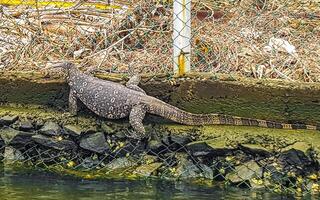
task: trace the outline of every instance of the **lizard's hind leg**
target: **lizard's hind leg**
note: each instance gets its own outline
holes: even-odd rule
[[[139,87],[138,85],[140,81],[140,77],[139,75],[136,75],[132,76],[126,84],[126,87],[133,90],[144,93],[145,94],[146,94],[144,90]]]
[[[70,90],[69,97],[69,111],[71,115],[75,116],[77,113],[78,109],[77,102],[77,98],[73,90]]]
[[[136,75],[132,76],[126,84],[126,86],[133,85],[138,85],[141,79],[139,75]]]
[[[129,116],[129,122],[130,124],[139,135],[133,136],[136,137],[141,138],[146,135],[145,129],[142,122],[144,118],[146,113],[145,109],[143,105],[137,105],[132,108],[132,109]]]

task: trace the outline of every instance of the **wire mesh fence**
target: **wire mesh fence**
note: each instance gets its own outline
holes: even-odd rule
[[[46,70],[50,62],[58,60],[70,60],[86,70],[96,70],[104,72],[129,73],[171,73],[176,68],[189,63],[192,72],[232,73],[247,77],[262,78],[276,78],[316,82],[320,81],[320,38],[319,30],[320,6],[318,1],[277,1],[249,0],[235,1],[231,0],[211,1],[159,1],[32,1],[0,0],[0,70]],[[311,150],[306,153],[292,148],[284,152],[269,153],[265,150],[230,145],[230,149],[219,149],[213,148],[196,136],[191,137],[157,134],[150,139],[142,141],[131,140],[123,134],[113,134],[104,130],[87,132],[81,135],[61,127],[56,134],[41,133],[41,126],[23,132],[14,127],[3,127],[0,142],[2,158],[8,162],[22,163],[54,170],[82,175],[86,178],[98,178],[116,174],[123,174],[127,176],[156,176],[171,179],[183,179],[196,178],[219,181],[225,184],[254,188],[267,188],[279,192],[287,191],[299,195],[313,193],[317,195],[320,189],[319,182],[319,158]],[[174,4],[184,8],[191,16],[183,19],[182,10],[174,14]],[[187,26],[174,29],[174,20],[186,22]],[[191,28],[191,36],[183,32]],[[173,42],[180,37],[178,45]]]
[[[315,0],[283,1],[244,0],[240,1],[226,0],[212,1],[208,0],[204,1],[137,1],[31,1],[1,0],[1,18],[0,22],[1,30],[0,68],[11,70],[40,70],[46,67],[51,61],[62,60],[71,60],[83,67],[110,72],[126,73],[131,70],[136,73],[142,72],[149,73],[173,72],[174,67],[178,66],[179,62],[186,63],[187,68],[190,62],[192,71],[231,73],[243,76],[259,78],[273,78],[319,82],[319,48],[319,11],[319,2]],[[174,14],[174,4],[177,8]]]
[[[191,61],[193,70],[229,73],[235,72],[245,76],[260,78],[278,78],[290,80],[318,81],[319,67],[318,69],[319,62],[316,57],[320,54],[315,47],[320,45],[318,42],[314,43],[311,41],[316,41],[319,31],[316,27],[319,10],[319,2],[313,1],[256,1],[247,0],[243,1],[219,1],[194,4],[194,14],[193,46],[192,44],[194,54],[192,62]]]
[[[297,196],[311,195],[318,196],[320,191],[319,180],[320,173],[318,151],[305,143],[298,141],[292,144],[287,144],[279,138],[260,136],[261,143],[248,135],[248,141],[243,143],[208,136],[204,138],[197,128],[191,128],[177,134],[166,128],[155,128],[149,129],[149,136],[142,140],[136,140],[127,136],[131,130],[129,125],[116,125],[112,122],[99,121],[93,128],[85,129],[76,124],[58,124],[50,120],[40,122],[35,119],[28,119],[5,116],[1,118],[2,123],[0,131],[0,157],[5,166],[20,166],[47,170],[61,174],[70,175],[87,179],[128,178],[137,178],[154,177],[177,181],[192,181],[196,183],[219,184],[228,187],[232,186],[255,189],[265,189],[284,194],[293,194]],[[8,118],[14,120],[9,123]],[[262,141],[261,137],[265,137]]]

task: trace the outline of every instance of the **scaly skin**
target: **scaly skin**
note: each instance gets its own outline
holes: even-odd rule
[[[145,136],[145,130],[142,121],[146,113],[155,114],[179,123],[189,125],[208,125],[212,124],[229,125],[240,125],[264,127],[268,128],[291,129],[301,129],[320,130],[320,126],[307,125],[301,124],[287,124],[270,121],[246,118],[217,114],[195,114],[187,112],[148,95],[138,86],[140,80],[138,76],[134,76],[127,82],[126,86],[116,83],[99,79],[94,77],[89,76],[81,72],[71,63],[65,63],[59,66],[68,70],[68,83],[70,87],[69,104],[70,112],[75,115],[77,112],[77,99],[81,100],[88,108],[98,115],[110,119],[117,119],[124,118],[129,116],[129,121],[131,125],[138,134],[135,137]]]

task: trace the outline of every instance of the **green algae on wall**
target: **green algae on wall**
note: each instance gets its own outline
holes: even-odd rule
[[[213,75],[208,73],[203,74],[191,74],[185,77],[179,78],[172,77],[168,74],[161,74],[157,76],[146,75],[142,77],[141,86],[149,95],[154,96],[185,110],[196,113],[219,113],[251,118],[266,119],[284,122],[299,122],[313,124],[320,124],[320,83],[309,83],[289,82],[273,80],[266,80],[244,79]],[[61,109],[67,109],[68,86],[59,75],[52,75],[37,73],[2,72],[0,78],[0,103],[35,104],[48,106]],[[124,83],[129,78],[124,75],[114,74],[96,74],[97,77],[117,82]]]
[[[215,112],[224,114],[235,115],[243,117],[248,117],[260,119],[267,119],[279,121],[299,122],[316,123],[320,123],[320,105],[319,101],[320,97],[320,92],[319,87],[307,87],[295,88],[289,84],[285,87],[283,87],[278,83],[272,86],[242,81],[212,81],[190,81],[181,83],[177,89],[171,93],[171,99],[173,104],[179,105],[183,108],[191,112],[200,113],[206,113]]]
[[[59,107],[63,106],[67,97],[68,91],[67,84],[62,80],[56,77],[52,80],[45,78],[45,76],[38,73],[20,73],[10,74],[4,73],[0,75],[0,103],[7,103],[28,104],[45,105]]]

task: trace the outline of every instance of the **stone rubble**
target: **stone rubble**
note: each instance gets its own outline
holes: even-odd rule
[[[123,130],[119,131],[111,125],[103,123],[99,126],[86,129],[79,125],[75,124],[60,125],[53,121],[41,121],[21,119],[17,116],[0,117],[2,126],[0,130],[0,158],[4,163],[21,162],[27,162],[36,165],[40,163],[45,166],[56,165],[66,169],[99,171],[103,169],[109,172],[130,173],[134,176],[152,177],[156,176],[180,180],[201,179],[216,181],[223,181],[227,183],[254,188],[268,187],[274,183],[287,187],[291,187],[293,182],[301,185],[301,181],[310,188],[319,183],[319,174],[320,168],[319,158],[312,153],[312,147],[302,142],[297,142],[285,147],[280,151],[271,150],[258,144],[240,144],[231,146],[213,139],[200,141],[192,138],[187,134],[183,135],[159,134],[150,138],[139,141],[127,137]]]

